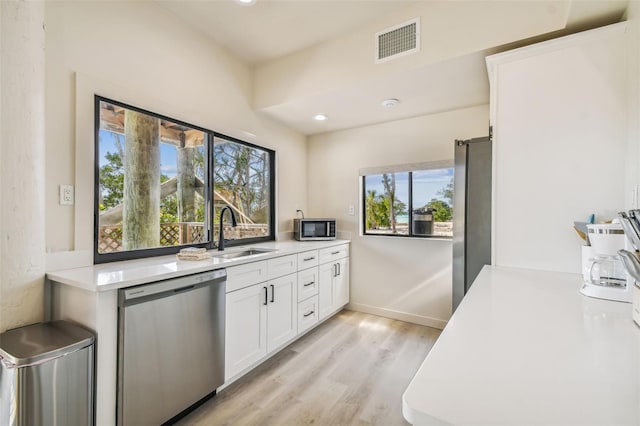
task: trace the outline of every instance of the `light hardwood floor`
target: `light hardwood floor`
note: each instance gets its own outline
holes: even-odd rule
[[[379,425],[390,426],[407,424],[402,415],[402,394],[439,335],[440,330],[376,316],[344,310],[286,348],[257,368],[222,391],[179,422],[180,425],[264,425],[268,426],[309,425]]]

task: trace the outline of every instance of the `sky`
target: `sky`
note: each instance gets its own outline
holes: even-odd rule
[[[177,172],[177,155],[176,148],[172,145],[160,143],[161,167],[161,173],[171,178],[175,176]],[[105,156],[106,152],[117,153],[116,142],[117,134],[104,130],[100,130],[99,135],[99,148],[100,146],[99,158],[101,167],[107,163]],[[121,138],[124,144],[124,138],[122,135]]]
[[[414,208],[421,207],[428,203],[433,198],[443,198],[438,194],[453,178],[453,168],[413,172],[413,200]],[[175,176],[177,171],[177,158],[176,147],[161,142],[160,146],[161,162],[161,173],[171,178]],[[106,164],[105,154],[109,152],[113,153],[117,152],[116,143],[117,134],[104,130],[99,131],[100,166]],[[396,189],[398,198],[408,205],[408,173],[396,173]],[[384,194],[384,187],[382,183],[382,175],[372,175],[366,177],[366,190],[374,189],[378,194]],[[122,135],[120,140],[125,141]]]
[[[443,197],[437,193],[444,189],[448,183],[452,181],[453,177],[453,168],[452,168],[413,172],[413,202],[414,208],[422,207],[434,198],[440,199]],[[401,201],[408,205],[408,173],[396,173],[396,194]],[[377,194],[384,194],[384,187],[382,183],[382,175],[371,175],[366,177],[366,181],[365,185],[367,190],[375,190]]]

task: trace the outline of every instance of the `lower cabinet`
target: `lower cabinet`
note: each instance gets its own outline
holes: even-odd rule
[[[343,258],[330,263],[321,264],[319,267],[319,299],[318,303],[319,315],[319,320],[323,319],[340,309],[349,302],[349,258]]]
[[[225,382],[233,376],[261,359],[267,352],[267,323],[266,319],[267,311],[265,302],[266,292],[265,285],[258,284],[226,294],[225,367]]]
[[[292,339],[297,335],[297,274],[294,273],[268,282],[269,302],[267,306],[267,353],[277,348]]]
[[[289,343],[298,335],[308,330],[340,309],[349,302],[349,258],[348,245],[344,244],[324,249],[310,250],[300,253],[231,267],[227,269],[225,356],[225,383],[237,378],[239,374],[263,360],[271,353]]]
[[[231,292],[226,295],[225,379],[226,381],[261,359],[269,352],[288,342],[297,335],[297,273],[286,276]]]

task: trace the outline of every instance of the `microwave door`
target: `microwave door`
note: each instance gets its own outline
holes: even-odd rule
[[[304,221],[302,228],[302,236],[305,238],[312,238],[323,237],[324,226],[324,222],[318,222]]]
[[[311,238],[315,237],[315,229],[316,223],[314,222],[310,222],[306,221],[302,223],[302,236],[305,238]]]

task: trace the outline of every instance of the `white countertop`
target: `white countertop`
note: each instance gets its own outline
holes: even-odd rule
[[[101,264],[91,266],[46,273],[49,280],[97,292],[106,291],[202,272],[263,260],[300,252],[350,243],[348,240],[333,240],[331,241],[288,241],[254,244],[249,246],[233,247],[220,252],[214,249],[208,252],[213,256],[206,260],[194,261],[178,260],[175,255],[171,255]],[[219,254],[230,253],[243,250],[248,247],[272,249],[272,252],[235,259],[226,259],[214,257]]]
[[[485,266],[403,395],[403,414],[411,423],[421,425],[640,425],[640,328],[631,320],[632,304],[588,298],[579,293],[581,276],[571,274]]]

